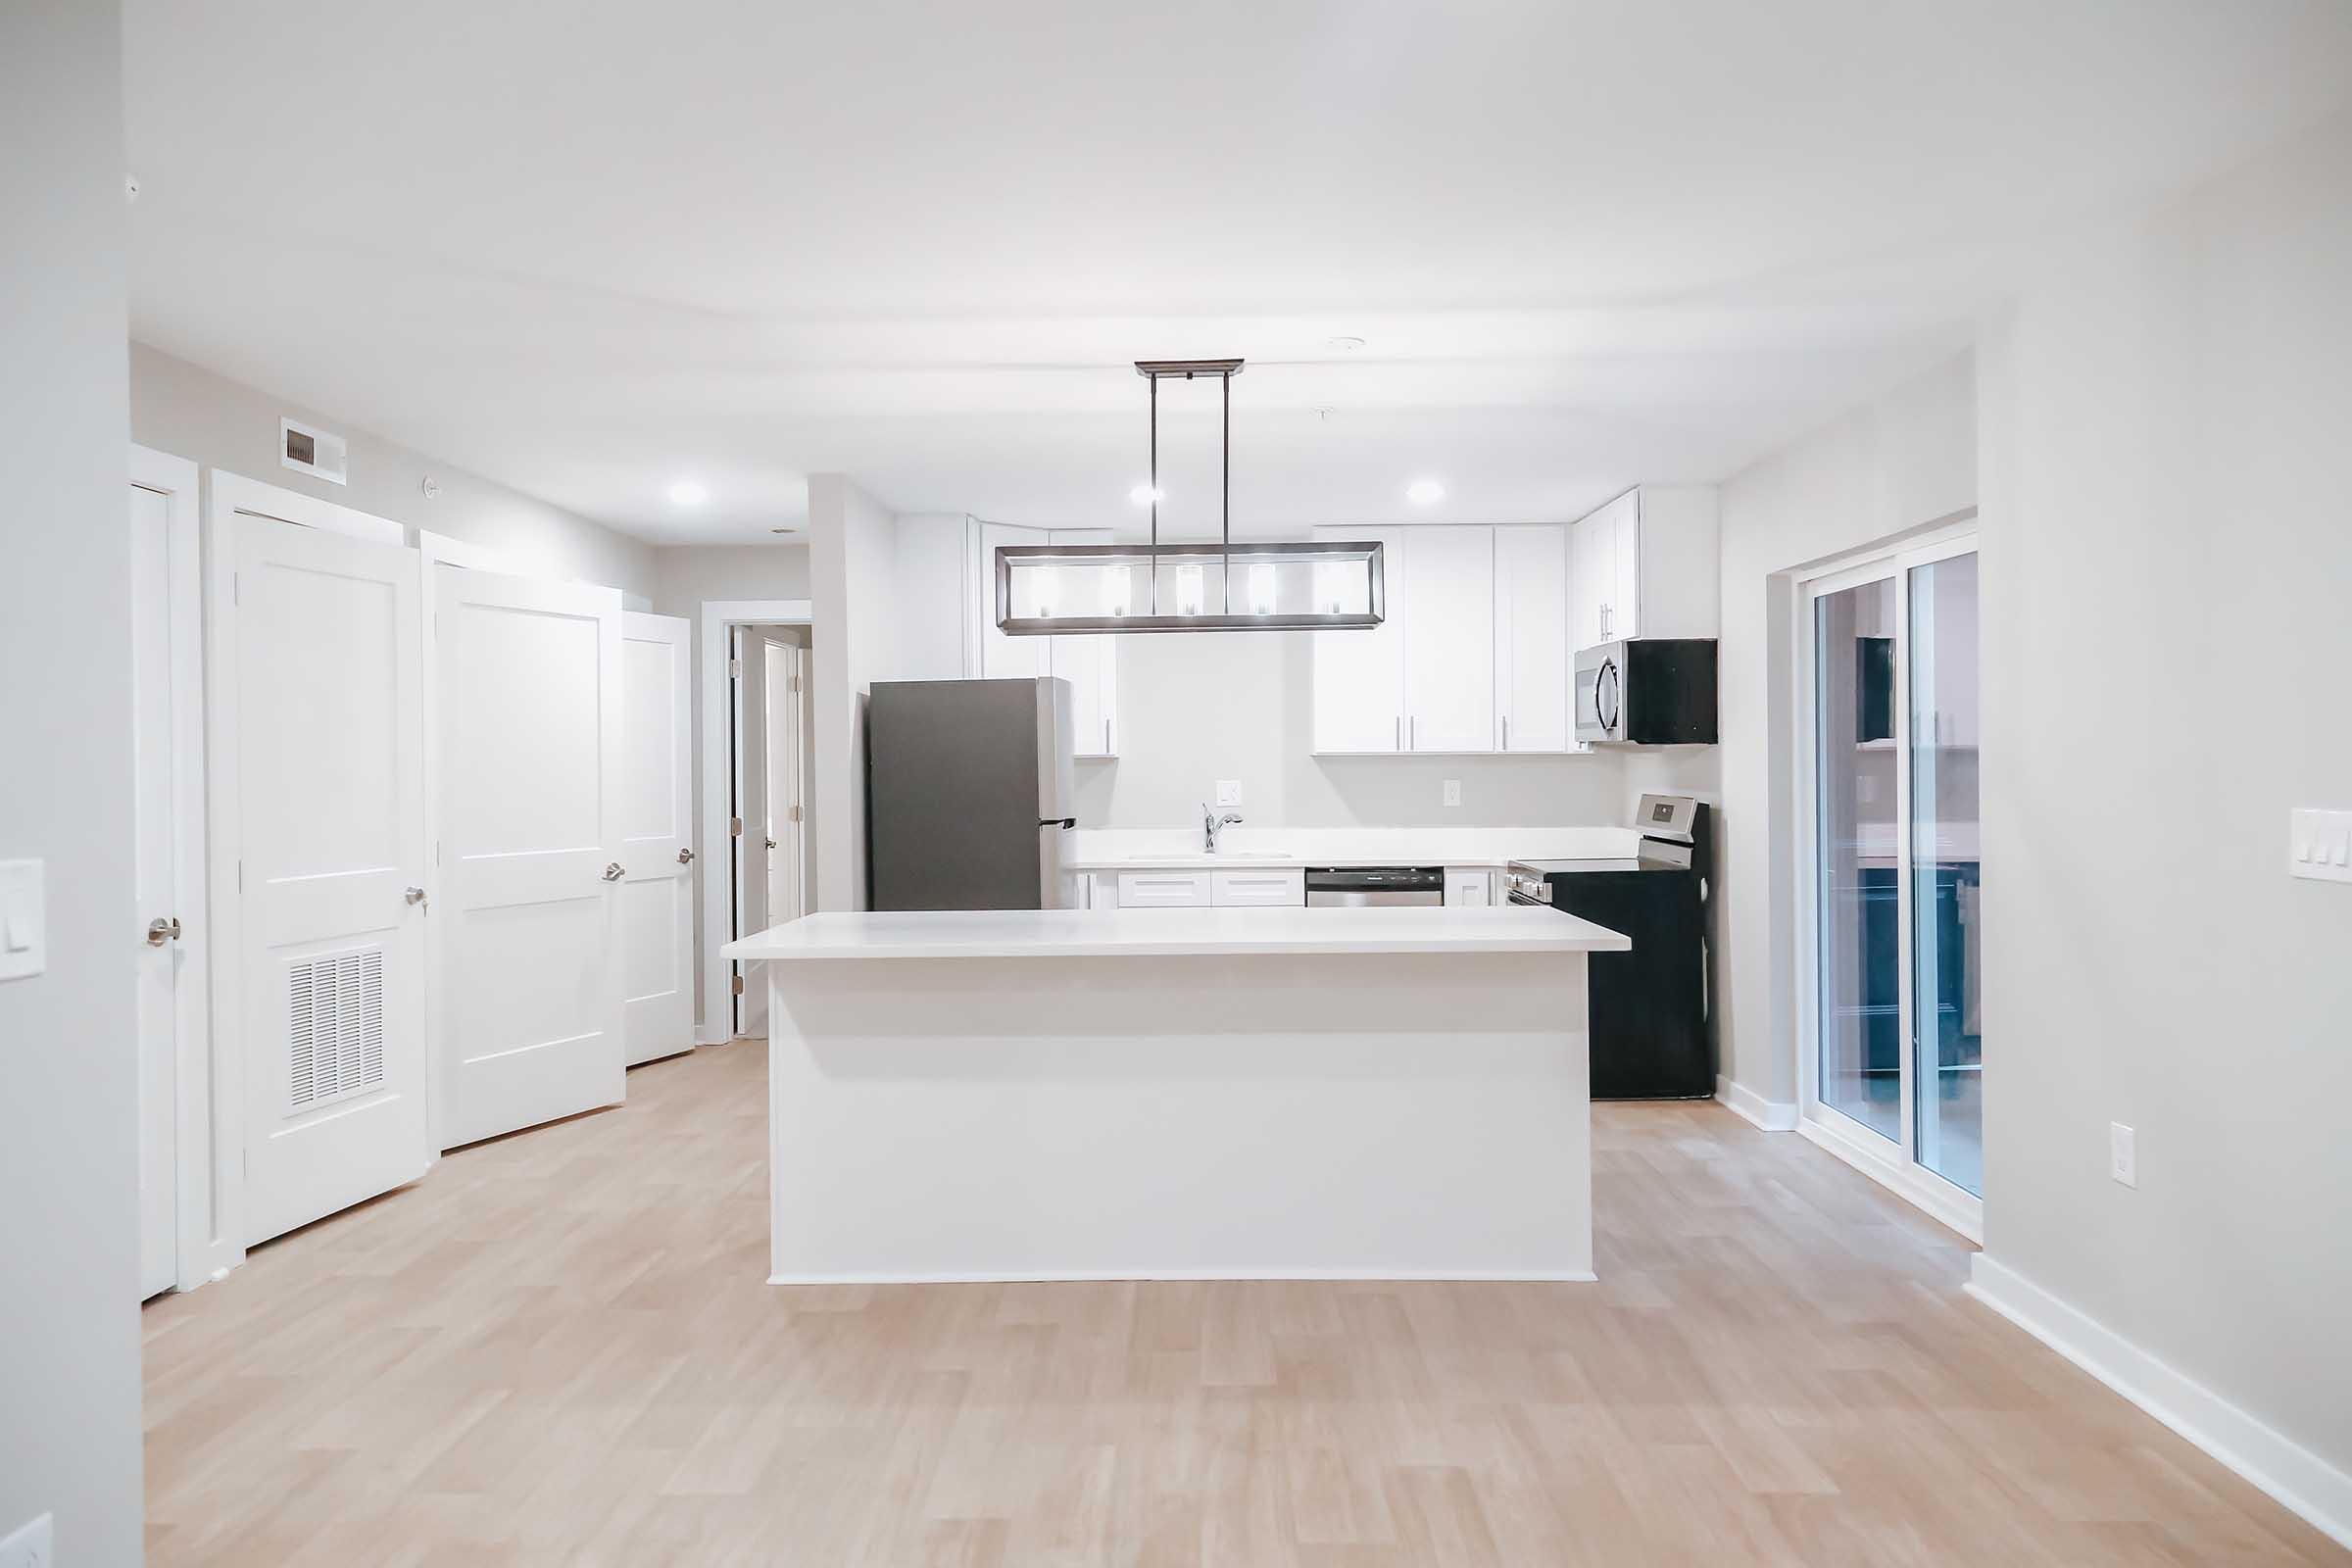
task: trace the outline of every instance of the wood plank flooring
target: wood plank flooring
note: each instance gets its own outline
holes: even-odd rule
[[[1393,1565],[2194,1565],[2352,1563],[2318,1533],[1961,1293],[1967,1246],[1797,1137],[1763,1135],[1712,1104],[1601,1106],[1595,1134],[1599,1285],[1229,1283],[781,1289],[764,1286],[764,1049],[746,1042],[632,1071],[626,1106],[457,1152],[421,1183],[260,1250],[228,1280],[146,1311],[149,1543],[156,1564],[1235,1565],[1360,1568]]]

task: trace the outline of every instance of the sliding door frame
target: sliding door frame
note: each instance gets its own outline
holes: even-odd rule
[[[1797,574],[1791,632],[1795,686],[1794,805],[1796,858],[1795,975],[1798,1133],[1853,1165],[1978,1245],[1983,1245],[1984,1200],[1917,1161],[1919,1072],[1914,989],[1914,874],[1915,823],[1912,799],[1911,582],[1914,568],[1979,552],[1974,509],[1923,532],[1838,559]],[[1895,583],[1894,671],[1896,792],[1894,810],[1897,888],[1899,1138],[1891,1141],[1820,1099],[1821,1008],[1820,803],[1817,604],[1827,596],[1877,580]]]

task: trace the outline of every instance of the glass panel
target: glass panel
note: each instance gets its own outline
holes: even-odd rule
[[[1978,656],[1978,558],[1971,553],[1917,567],[1911,571],[1909,662],[1912,834],[1913,1009],[1917,1044],[1915,1150],[1919,1162],[1971,1192],[1982,1194],[1981,871],[1978,844],[1979,670]]]
[[[1821,596],[1815,602],[1818,952],[1818,1100],[1893,1142],[1900,1140],[1900,943],[1896,825],[1897,757],[1893,735],[1893,646],[1898,611],[1897,585],[1891,577]]]

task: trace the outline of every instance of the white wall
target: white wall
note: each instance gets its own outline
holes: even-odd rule
[[[844,475],[821,473],[808,479],[814,659],[815,784],[818,906],[822,909],[858,909],[866,906],[863,700],[873,681],[900,676],[899,605],[893,588],[899,537],[896,518]]]
[[[2287,878],[2287,811],[2296,805],[2352,808],[2352,116],[2138,224],[2054,260],[1985,341],[1982,389],[1985,437],[1986,1256],[2304,1448],[2307,1494],[2352,1540],[2352,1359],[2344,1332],[2352,1290],[2352,888]],[[2105,1172],[2110,1121],[2136,1128],[2139,1186],[2127,1190]]]
[[[1722,601],[1718,935],[1724,951],[1716,999],[1722,1073],[1766,1102],[1788,1104],[1796,1096],[1794,880],[1791,785],[1793,734],[1789,571],[1935,522],[1977,504],[1976,396],[1972,361],[1964,355],[1733,477],[1721,487]]]
[[[44,1511],[55,1513],[58,1561],[98,1566],[137,1563],[142,1536],[133,990],[137,911],[133,902],[126,479],[125,257],[119,6],[48,4],[0,7],[0,298],[5,298],[6,351],[0,355],[0,858],[46,860],[48,972],[0,984],[0,1536]]]
[[[646,601],[653,594],[656,551],[648,544],[468,472],[352,428],[330,413],[304,408],[135,342],[129,347],[131,440],[192,461],[495,550],[523,574],[605,584]],[[349,484],[341,486],[282,466],[277,444],[282,416],[348,437]],[[440,486],[437,498],[424,497],[421,482],[429,474]]]

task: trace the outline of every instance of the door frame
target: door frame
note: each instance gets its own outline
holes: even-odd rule
[[[167,511],[170,691],[172,763],[172,880],[181,954],[173,996],[173,1288],[186,1292],[205,1282],[216,1267],[209,1114],[212,1048],[207,842],[204,522],[201,469],[195,462],[132,443],[128,446],[127,482],[163,496]]]
[[[733,771],[730,751],[732,725],[727,664],[731,628],[759,624],[812,625],[812,600],[703,601],[698,605],[699,635],[696,755],[702,780],[698,803],[698,868],[703,949],[697,987],[698,1044],[717,1046],[733,1038],[733,1009],[729,985],[734,963],[719,955],[733,924],[732,851],[728,807]],[[731,868],[726,879],[716,874],[719,867]]]
[[[766,642],[762,648],[783,650],[789,682],[781,701],[763,672],[761,689],[766,711],[762,714],[762,737],[768,746],[765,763],[771,763],[776,750],[773,739],[780,711],[791,738],[791,802],[796,813],[785,827],[792,849],[793,905],[803,914],[808,912],[806,822],[808,794],[808,760],[804,743],[808,732],[808,650],[792,643]],[[764,802],[772,802],[778,791],[773,765],[763,765],[761,773]],[[769,865],[767,896],[763,902],[772,923],[777,906],[773,894],[773,867]]]
[[[233,534],[235,517],[246,514],[335,532],[363,541],[406,547],[406,530],[397,522],[214,467],[206,470],[204,520],[204,684],[209,900],[214,940],[210,945],[211,1043],[202,1089],[208,1108],[200,1150],[182,1149],[183,1173],[192,1159],[200,1160],[204,1186],[194,1204],[203,1232],[198,1250],[200,1278],[217,1279],[245,1258],[243,1069],[236,1021],[242,1017],[241,955],[243,918],[239,798],[238,630]]]
[[[1984,1235],[1984,1200],[1917,1161],[1915,1154],[1917,1117],[1912,949],[1913,853],[1910,744],[1910,573],[1913,568],[1980,551],[1976,510],[1972,508],[1916,533],[1837,558],[1794,574],[1789,632],[1795,689],[1790,710],[1794,724],[1794,979],[1797,1115],[1794,1129],[1980,1246]],[[1896,583],[1895,664],[1892,677],[1896,707],[1896,794],[1894,807],[1897,888],[1899,1138],[1893,1144],[1819,1100],[1820,955],[1816,604],[1821,597],[1881,579]]]

